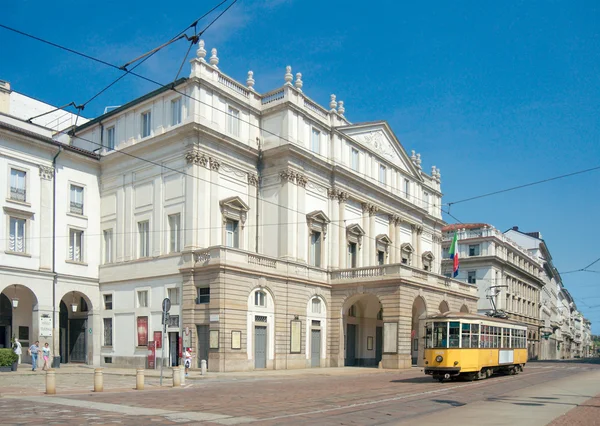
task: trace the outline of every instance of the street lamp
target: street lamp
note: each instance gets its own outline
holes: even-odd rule
[[[76,302],[75,301],[75,297],[74,292],[73,290],[72,302],[71,306],[73,314],[74,313],[78,312],[77,311],[78,306]]]
[[[19,299],[16,296],[16,285],[14,285],[14,295],[12,299],[12,305],[15,310],[17,308],[19,303]]]

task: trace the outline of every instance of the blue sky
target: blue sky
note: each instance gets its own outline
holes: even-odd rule
[[[366,2],[294,0],[240,1],[204,35],[207,49],[218,47],[221,70],[243,82],[249,69],[253,70],[257,91],[268,91],[282,84],[286,65],[303,74],[305,94],[327,106],[331,92],[345,102],[346,116],[353,122],[387,119],[407,150],[416,149],[422,156],[425,170],[436,164],[441,170],[445,203],[508,187],[600,165],[600,3],[592,1],[422,2]],[[130,0],[126,2],[20,1],[4,5],[0,22],[122,65],[171,37],[218,2],[205,1],[166,7],[164,2]],[[524,231],[541,230],[560,271],[578,269],[600,257],[600,230],[596,220],[600,206],[600,170],[566,179],[453,206],[450,212],[463,222],[487,222],[504,231],[516,224]],[[52,104],[82,103],[119,75],[117,71],[0,29],[0,79],[10,81],[14,89]],[[592,321],[595,333],[600,334],[600,273],[567,274],[562,278],[585,315]],[[122,104],[156,87],[130,75],[86,107],[84,114],[90,118],[103,112],[105,106]],[[165,83],[173,79],[188,46],[182,40],[159,53],[138,69],[141,73]]]

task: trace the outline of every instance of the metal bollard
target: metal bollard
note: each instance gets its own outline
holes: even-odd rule
[[[56,389],[55,370],[53,369],[49,369],[46,373],[46,394],[47,394],[51,395],[56,394]]]
[[[181,386],[184,386],[185,384],[185,370],[184,366],[181,366],[179,367],[180,371],[180,380]]]
[[[207,361],[205,360],[201,360],[201,375],[206,375],[207,371]]]
[[[173,387],[180,387],[181,383],[180,371],[180,367],[172,367],[172,371]]]
[[[144,390],[144,369],[137,369],[136,372],[136,390]]]
[[[94,370],[94,392],[103,392],[103,373],[102,368],[99,368]]]

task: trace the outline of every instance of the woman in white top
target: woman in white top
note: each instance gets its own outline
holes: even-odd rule
[[[185,349],[184,355],[185,361],[184,359],[185,372],[185,376],[188,376],[189,372],[189,369],[191,366],[192,357],[191,348],[190,349],[189,347]]]
[[[42,370],[48,370],[49,368],[50,349],[48,343],[45,343],[44,347],[42,349],[44,364]]]

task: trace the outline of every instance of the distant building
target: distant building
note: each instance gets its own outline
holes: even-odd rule
[[[544,286],[543,273],[543,265],[526,251],[491,225],[480,223],[448,225],[442,228],[443,272],[448,277],[452,272],[452,262],[449,258],[448,251],[453,235],[457,233],[460,264],[458,280],[477,285],[479,298],[477,309],[480,314],[488,314],[496,311],[507,314],[509,318],[528,325],[529,359],[537,359],[540,351],[540,330],[542,326],[540,316],[541,293]]]

